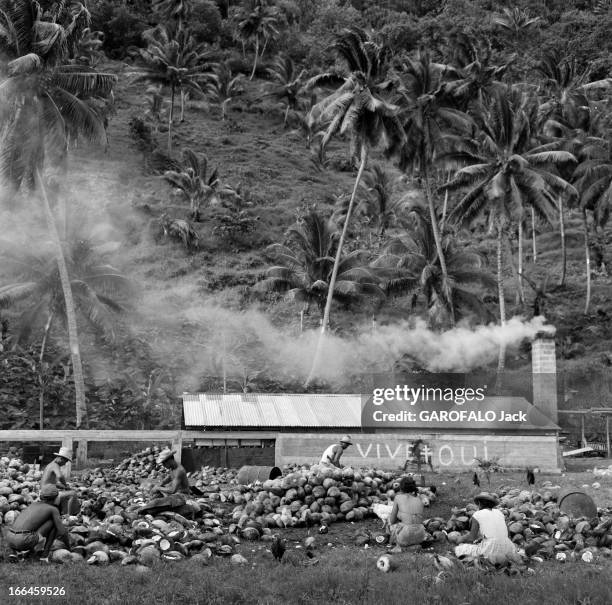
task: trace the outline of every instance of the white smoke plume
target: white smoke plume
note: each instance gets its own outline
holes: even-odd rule
[[[433,372],[466,372],[496,361],[500,345],[505,345],[509,350],[542,331],[554,331],[541,316],[528,321],[516,316],[503,326],[493,325],[474,327],[459,326],[442,333],[431,331],[422,320],[364,329],[357,337],[344,337],[332,334],[326,336],[321,362],[317,371],[317,378],[333,383],[345,383],[350,376],[379,372],[390,372],[397,361],[407,354],[424,368]],[[207,365],[206,359],[224,357],[228,367],[241,367],[246,372],[262,368],[271,378],[289,378],[303,380],[308,376],[320,332],[311,330],[298,336],[287,334],[273,325],[265,315],[253,310],[240,313],[213,306],[186,309],[181,316],[192,328],[192,339],[198,340],[196,334],[200,332],[200,348],[206,342],[209,350],[200,349],[200,371]]]

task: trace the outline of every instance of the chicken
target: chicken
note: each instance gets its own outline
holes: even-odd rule
[[[286,548],[283,542],[280,537],[281,536],[276,535],[272,543],[271,547],[271,551],[275,559],[280,562],[282,559],[285,552]]]
[[[383,522],[383,526],[387,525],[393,506],[392,504],[374,503],[372,506],[372,510],[377,517]]]
[[[440,571],[444,571],[453,568],[454,564],[452,560],[442,555],[434,554],[433,558],[434,560],[434,566]]]

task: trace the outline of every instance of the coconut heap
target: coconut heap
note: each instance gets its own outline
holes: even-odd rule
[[[284,468],[284,477],[246,485],[237,484],[237,470],[208,467],[190,475],[190,483],[199,489],[202,495],[188,502],[191,515],[172,511],[144,514],[143,507],[150,499],[148,484],[158,483],[169,473],[157,463],[159,448],[147,448],[112,468],[100,468],[82,473],[71,483],[82,503],[79,515],[63,517],[70,533],[71,553],[59,541],[54,544],[52,558],[59,562],[84,561],[100,565],[116,562],[126,565],[148,566],[159,560],[175,561],[189,557],[205,564],[214,556],[239,557],[235,550],[242,541],[270,542],[278,528],[319,526],[322,534],[334,522],[363,520],[391,503],[399,486],[398,475],[374,469],[338,469],[321,466]],[[509,489],[501,492],[500,508],[506,516],[511,539],[530,557],[581,556],[586,553],[609,556],[612,552],[612,509],[600,510],[597,519],[572,519],[560,511],[552,491],[540,493]],[[22,509],[38,498],[40,473],[16,458],[0,457],[0,523],[11,524]],[[468,531],[470,518],[477,506],[469,503],[464,509],[453,509],[450,519],[436,517],[425,520],[426,531],[436,540],[452,542]],[[421,497],[427,505],[435,496],[429,489],[421,489]]]
[[[612,508],[599,509],[596,517],[590,518],[582,517],[574,518],[561,511],[551,490],[545,490],[541,493],[515,489],[501,489],[499,508],[505,516],[510,539],[516,544],[522,554],[537,561],[550,558],[556,558],[560,560],[581,558],[586,561],[591,561],[595,555],[608,557],[612,556]],[[438,517],[429,519],[424,522],[426,529],[435,539],[442,540],[446,539],[451,543],[456,543],[459,537],[469,532],[470,518],[479,507],[475,504],[469,504],[464,508],[454,508],[449,519]]]

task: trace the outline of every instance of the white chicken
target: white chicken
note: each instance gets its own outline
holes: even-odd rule
[[[391,512],[393,508],[393,504],[375,503],[372,506],[372,510],[377,517],[383,522],[383,527],[387,526]]]

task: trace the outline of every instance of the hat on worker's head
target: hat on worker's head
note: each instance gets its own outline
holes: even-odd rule
[[[475,496],[473,500],[477,503],[481,501],[492,503],[494,505],[498,505],[499,501],[496,495],[488,492],[482,492]]]
[[[40,498],[47,500],[54,500],[59,494],[59,490],[55,485],[51,484],[45,484],[40,491]]]
[[[168,450],[164,450],[159,454],[158,459],[158,463],[162,464],[163,463],[173,457],[176,452],[175,450],[171,450],[167,449]]]
[[[61,447],[58,452],[57,452],[52,455],[62,457],[69,461],[72,461],[72,452],[71,448],[67,447]]]
[[[350,435],[345,435],[340,439],[340,443],[344,443],[348,445],[353,445]]]

